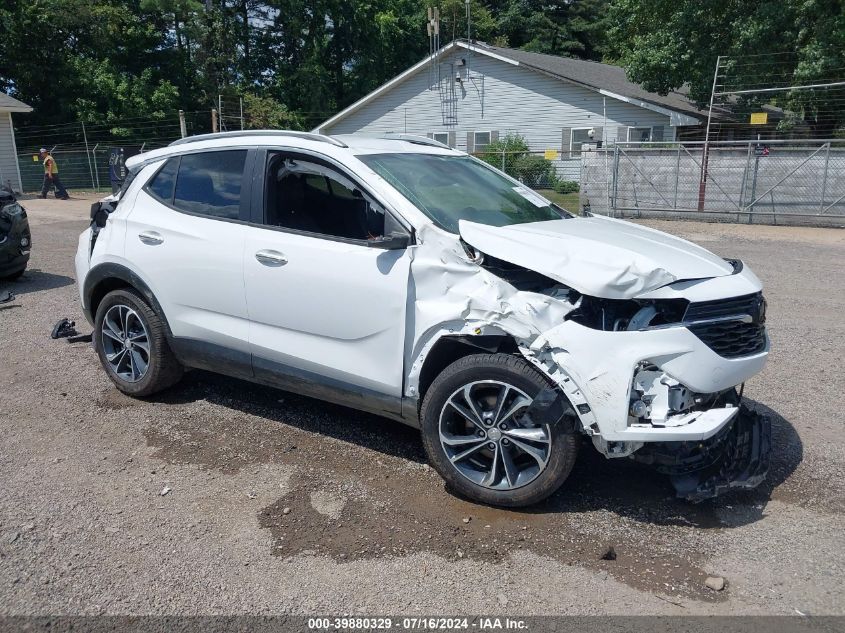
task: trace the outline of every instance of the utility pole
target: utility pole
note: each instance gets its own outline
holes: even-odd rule
[[[212,133],[218,133],[218,124],[217,109],[212,108],[211,113]]]
[[[181,138],[186,138],[187,136],[186,124],[185,115],[183,110],[179,110],[178,115],[179,113],[179,119]]]
[[[722,56],[718,56],[714,76],[709,105],[704,145],[703,144],[698,204],[698,212],[703,211],[705,203],[706,184],[708,173],[709,147],[709,139],[712,116],[712,112]]]

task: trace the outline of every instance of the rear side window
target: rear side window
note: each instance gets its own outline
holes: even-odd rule
[[[177,170],[179,165],[179,157],[174,157],[169,159],[148,184],[147,189],[151,193],[164,202],[171,203],[173,198],[173,193]]]
[[[239,219],[241,188],[247,150],[231,150],[183,155],[179,165],[173,200],[173,206],[180,210],[225,219]]]

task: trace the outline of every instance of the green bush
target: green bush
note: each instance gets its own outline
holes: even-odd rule
[[[554,190],[558,193],[564,194],[578,192],[580,189],[579,183],[575,181],[563,180],[557,180],[553,186]]]
[[[503,171],[512,177],[518,178],[515,169],[515,164],[518,159],[529,152],[529,148],[524,138],[515,134],[509,134],[504,137],[490,143],[483,151],[476,154],[477,157],[491,165]]]
[[[548,160],[538,155],[527,154],[518,157],[514,162],[514,177],[521,181],[527,186],[532,188],[552,186],[556,179],[552,163]]]

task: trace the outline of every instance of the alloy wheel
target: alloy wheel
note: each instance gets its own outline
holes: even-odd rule
[[[148,371],[150,359],[150,345],[148,333],[145,325],[135,310],[125,305],[119,304],[109,308],[102,321],[101,332],[102,348],[106,359],[114,374],[123,380],[129,382],[136,382],[142,379]]]
[[[462,475],[477,485],[496,490],[511,490],[528,484],[542,473],[548,462],[551,449],[551,434],[548,425],[538,426],[524,415],[534,400],[518,387],[499,381],[487,380],[468,383],[455,391],[444,404],[439,421],[439,434],[441,445],[453,467]]]

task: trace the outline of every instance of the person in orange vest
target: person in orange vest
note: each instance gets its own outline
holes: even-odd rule
[[[40,158],[42,159],[44,168],[44,177],[41,192],[41,198],[46,198],[51,187],[55,187],[55,195],[57,199],[68,200],[69,196],[58,176],[58,167],[56,161],[46,149],[42,147],[39,152]]]

